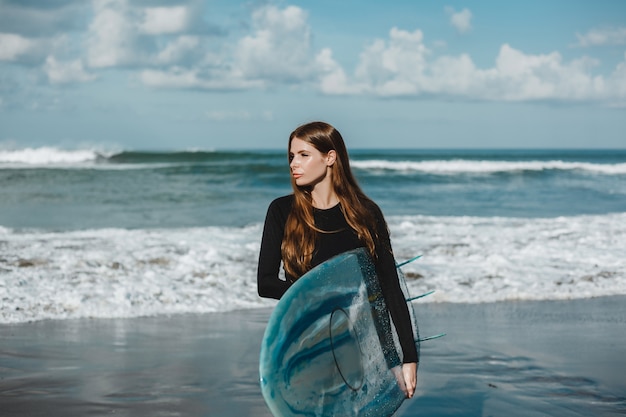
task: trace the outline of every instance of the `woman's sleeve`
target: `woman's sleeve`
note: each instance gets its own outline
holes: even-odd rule
[[[403,363],[411,363],[419,360],[414,337],[412,324],[405,296],[401,289],[394,256],[392,251],[388,229],[382,213],[376,205],[374,212],[377,225],[378,240],[376,243],[376,250],[378,258],[375,263],[377,272],[383,295],[398,335],[403,354]]]
[[[286,213],[284,213],[278,200],[274,200],[270,205],[268,209],[265,221],[260,249],[257,274],[257,283],[259,296],[269,298],[280,299],[291,284],[287,281],[283,280],[279,278],[279,272],[281,261],[281,246],[283,237],[286,218]]]

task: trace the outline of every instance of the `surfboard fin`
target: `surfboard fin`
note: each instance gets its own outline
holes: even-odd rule
[[[422,257],[422,255],[418,255],[410,259],[400,263],[395,266],[398,268],[399,268],[416,260]]]
[[[425,297],[434,293],[435,291],[436,290],[432,290],[428,292],[417,296],[406,299],[407,302],[411,302],[418,299]]]
[[[418,339],[418,342],[422,342],[431,340],[439,338],[446,336],[446,333],[443,333],[439,334],[431,336],[424,338],[422,338]]]

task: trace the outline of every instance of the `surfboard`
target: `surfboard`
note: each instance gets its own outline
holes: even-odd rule
[[[315,267],[295,282],[283,296],[270,316],[261,346],[259,371],[262,393],[269,408],[275,417],[308,416],[315,417],[348,416],[384,417],[392,415],[406,398],[401,386],[401,349],[382,294],[374,266],[367,252],[361,248],[341,254]],[[409,307],[419,353],[419,334],[416,317],[410,302]],[[404,278],[400,270],[399,275],[405,298],[409,299]]]

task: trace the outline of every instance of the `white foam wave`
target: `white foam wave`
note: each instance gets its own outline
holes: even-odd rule
[[[132,317],[162,314],[225,311],[273,304],[256,296],[255,270],[258,254],[258,243],[261,232],[260,226],[245,228],[219,228],[160,230],[137,230],[107,229],[54,233],[1,231],[0,239],[5,243],[0,265],[0,322],[21,322],[34,320],[88,317]]]
[[[43,147],[39,148],[28,148],[17,150],[0,150],[0,168],[5,169],[26,169],[39,168],[62,169],[86,169],[111,171],[116,170],[135,170],[167,168],[177,166],[177,163],[152,163],[148,165],[144,164],[128,163],[120,163],[110,164],[97,162],[107,159],[118,153],[117,151],[106,151],[98,149],[64,150],[52,147]]]
[[[626,294],[626,265],[623,254],[626,237],[626,213],[538,219],[461,217],[397,217],[390,223],[396,254],[400,259],[409,257],[417,251],[424,256],[420,260],[402,268],[410,275],[418,278],[408,281],[414,293],[438,290],[432,298],[436,301],[476,303],[509,300],[573,299]]]
[[[0,258],[0,322],[9,323],[53,318],[58,319],[85,317],[130,317],[162,314],[224,311],[273,305],[274,301],[258,298],[256,291],[256,268],[261,230],[261,224],[242,228],[220,227],[185,229],[141,230],[106,229],[52,233],[0,228],[2,251]],[[626,240],[626,213],[615,214],[537,219],[424,216],[389,217],[388,221],[398,262],[422,253],[421,259],[403,267],[412,293],[416,294],[435,289],[436,293],[423,302],[466,302],[475,303],[508,300],[567,299],[626,294],[626,264],[623,260],[623,244]]]
[[[376,160],[350,161],[353,167],[368,170],[419,171],[435,174],[457,174],[461,173],[482,174],[488,174],[502,172],[531,171],[558,170],[579,170],[611,175],[626,174],[626,163],[604,164],[581,162],[572,162],[556,160],[546,161],[502,161],[480,160],[459,160],[402,161]]]
[[[35,165],[39,166],[65,164],[74,164],[94,161],[103,155],[95,150],[64,150],[51,147],[41,147],[39,148],[27,148],[16,150],[4,150],[0,151],[0,163],[4,164],[27,165],[31,166]]]

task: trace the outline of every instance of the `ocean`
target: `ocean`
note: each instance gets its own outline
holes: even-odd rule
[[[53,319],[130,317],[227,311],[272,306],[274,302],[256,296],[256,265],[265,212],[272,199],[291,192],[285,151],[261,151],[101,152],[89,149],[71,151],[54,148],[0,150],[0,324]],[[421,259],[403,267],[411,292],[437,291],[423,302],[478,303],[500,301],[588,298],[626,293],[626,150],[410,150],[354,150],[350,152],[352,168],[364,191],[382,207],[390,229],[395,255],[399,262],[422,254]]]

